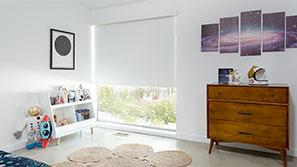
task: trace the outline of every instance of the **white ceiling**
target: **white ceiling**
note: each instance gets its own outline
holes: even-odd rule
[[[145,1],[143,0],[76,0],[84,6],[90,9],[95,9],[111,7],[115,6],[122,5],[130,3],[140,2],[141,1]]]

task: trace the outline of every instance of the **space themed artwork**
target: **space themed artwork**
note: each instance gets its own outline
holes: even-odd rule
[[[221,18],[220,21],[220,53],[238,53],[239,49],[239,17],[228,17],[226,18]]]
[[[297,15],[295,16],[287,16],[286,21],[286,48],[297,48]]]
[[[245,11],[240,13],[240,17],[236,16],[232,17],[223,17],[219,19],[219,23],[205,24],[201,26],[201,52],[218,52],[222,54],[227,53],[240,53],[241,56],[259,56],[263,53],[272,52],[284,52],[286,48],[297,48],[297,15],[290,16],[286,16],[286,13],[282,11],[280,12],[276,12],[266,13],[262,14],[262,10],[253,10],[249,11]]]
[[[255,10],[257,11],[252,11],[242,12],[241,15],[241,56],[250,56],[261,55],[261,10]]]
[[[201,44],[201,51],[204,52],[217,52],[218,50],[218,42],[219,24],[205,24],[207,25],[202,25],[202,34],[201,39],[202,37]]]
[[[285,12],[277,12],[279,13],[275,13],[263,14],[263,32],[262,36],[263,44],[263,52],[269,52],[280,51],[284,51],[285,49]]]

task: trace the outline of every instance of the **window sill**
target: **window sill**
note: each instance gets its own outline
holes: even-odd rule
[[[100,121],[97,123],[97,127],[111,129],[125,131],[137,133],[152,135],[166,137],[172,138],[176,138],[176,132],[174,131],[168,130],[156,129],[145,127],[141,127],[130,125],[126,125],[114,123]]]

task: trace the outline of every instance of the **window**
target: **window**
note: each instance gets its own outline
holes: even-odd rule
[[[100,120],[161,128],[171,129],[175,129],[176,115],[176,101],[175,78],[175,20],[173,16],[154,18],[145,20],[124,22],[99,26],[95,27],[95,79],[98,85],[98,108]],[[133,85],[146,85],[144,86],[131,86]]]
[[[121,86],[99,85],[98,88],[98,113],[100,121],[105,121],[122,123],[138,125],[158,128],[176,130],[176,92],[175,88],[165,87],[145,87],[125,86]]]

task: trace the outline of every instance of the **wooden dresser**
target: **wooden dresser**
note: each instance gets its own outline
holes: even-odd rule
[[[252,144],[280,151],[284,167],[286,166],[286,150],[289,149],[289,129],[288,125],[289,119],[289,87],[286,85],[252,86],[247,84],[235,85],[207,84],[207,135],[209,139],[211,139],[209,151],[210,154],[214,143],[218,144],[220,142],[238,142],[248,144]]]

